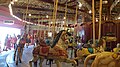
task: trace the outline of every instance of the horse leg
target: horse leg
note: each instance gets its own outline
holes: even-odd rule
[[[17,54],[16,65],[18,65],[18,60],[19,60],[21,64],[21,51],[19,46],[17,49]]]
[[[25,47],[21,47],[21,59],[23,54],[23,48]]]
[[[37,62],[39,58],[38,56],[33,56],[33,59],[31,61],[29,61],[29,65],[30,65],[30,67],[32,67],[32,63],[35,62],[36,65]],[[37,67],[37,64],[36,67]],[[35,65],[34,66],[35,66]]]
[[[74,67],[78,66],[77,65],[77,62],[74,60],[73,60],[66,58],[65,61],[67,63],[73,63]]]
[[[16,57],[17,55],[16,60],[16,65],[18,65],[18,61],[19,57],[18,55],[18,51],[17,49],[17,53]]]
[[[18,49],[19,61],[21,64],[22,54],[22,48],[20,46]]]
[[[59,60],[55,60],[55,62],[57,66],[58,67],[62,67],[60,61]]]
[[[34,62],[34,67],[37,67],[37,61]]]
[[[15,61],[16,53],[17,49],[17,45],[15,48],[13,60]]]
[[[44,60],[45,59],[40,57],[40,61],[39,66],[42,67],[42,64]]]

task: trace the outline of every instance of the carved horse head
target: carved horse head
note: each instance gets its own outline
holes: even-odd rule
[[[61,45],[63,44],[64,45],[66,42],[68,38],[68,36],[72,35],[67,31],[66,30],[62,30],[56,36],[54,40],[52,45],[51,48],[53,48],[54,46],[59,45],[60,46],[60,44],[59,43],[61,43]],[[64,44],[63,43],[64,43]]]

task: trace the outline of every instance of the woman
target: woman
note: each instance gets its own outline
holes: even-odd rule
[[[30,35],[28,34],[26,38],[26,46],[28,49],[28,47],[31,42]]]
[[[9,34],[8,36],[8,33],[5,39],[4,47],[3,51],[7,51],[6,46]]]

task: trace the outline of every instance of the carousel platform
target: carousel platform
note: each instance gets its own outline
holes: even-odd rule
[[[31,67],[29,66],[29,62],[32,59],[32,51],[34,46],[29,46],[27,49],[25,46],[24,51],[23,50],[22,63],[18,63],[18,65],[15,64],[15,61],[13,59],[14,50],[8,51],[6,52],[6,54],[4,53],[5,54],[4,56],[6,59],[2,59],[2,60],[0,59],[0,67]],[[62,63],[62,67],[73,67],[72,64],[68,64],[68,63]],[[43,67],[50,67],[49,65],[46,65],[46,60],[44,61],[44,63],[43,63]],[[83,66],[83,63],[81,63],[79,62],[79,65],[77,67],[85,67]],[[51,67],[56,67],[56,64],[52,64]],[[8,66],[7,66],[8,63]],[[87,66],[90,67],[90,66]],[[1,56],[2,54],[0,56]],[[3,61],[3,60],[5,60]],[[0,58],[1,58],[1,57]],[[34,66],[33,67],[34,67]]]

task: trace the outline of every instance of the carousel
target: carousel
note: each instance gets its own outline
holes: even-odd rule
[[[21,62],[24,47],[25,43],[27,47],[28,48],[30,44],[34,45],[32,53],[32,59],[28,61],[30,67],[38,67],[36,66],[44,67],[43,64],[44,60],[46,60],[46,65],[49,65],[50,67],[54,64],[56,64],[56,67],[64,67],[61,63],[66,63],[72,66],[73,67],[79,67],[80,64],[84,65],[80,67],[88,67],[86,66],[95,67],[120,67],[120,34],[119,36],[120,28],[120,0],[11,0],[3,0],[5,1],[0,1],[0,6],[4,6],[4,7],[8,6],[10,13],[10,15],[17,19],[21,21],[21,23],[23,26],[22,34],[20,39],[18,43],[19,44],[16,48],[14,54],[14,60],[17,66],[20,60],[20,64]],[[32,37],[29,41],[30,36],[33,36]]]

